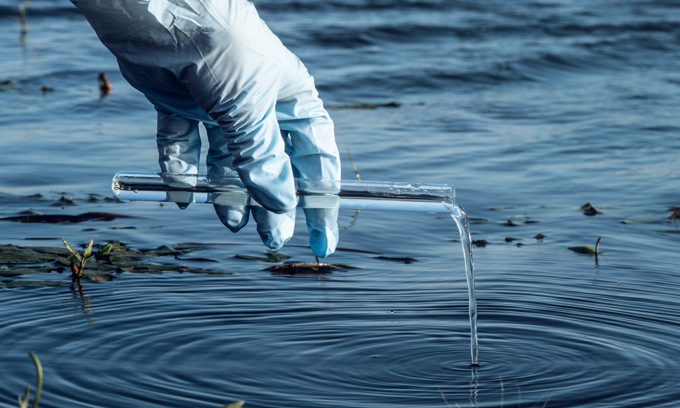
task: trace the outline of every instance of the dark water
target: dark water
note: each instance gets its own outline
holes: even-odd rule
[[[186,210],[150,203],[121,204],[108,201],[110,180],[116,170],[156,171],[153,108],[120,78],[114,61],[68,2],[34,0],[27,5],[28,34],[21,38],[17,1],[0,0],[0,81],[15,81],[0,89],[0,218],[28,210],[51,214],[78,214],[90,211],[116,212],[140,218],[70,224],[28,224],[0,221],[0,244],[61,246],[61,236],[73,243],[120,240],[138,249],[183,242],[220,243],[194,255],[219,262],[180,261],[232,273],[225,276],[168,272],[161,275],[122,273],[109,282],[85,282],[82,293],[67,286],[0,289],[0,405],[16,407],[16,397],[35,376],[27,351],[35,351],[46,368],[42,407],[215,407],[241,399],[250,407],[674,407],[680,405],[680,279],[678,275],[680,230],[669,209],[679,205],[680,5],[672,1],[468,1],[404,0],[256,1],[262,16],[309,68],[336,123],[345,179],[355,177],[346,153],[350,151],[364,179],[455,183],[458,200],[472,218],[474,247],[479,315],[479,368],[469,366],[469,330],[464,269],[454,222],[429,214],[341,213],[341,248],[330,261],[361,267],[328,275],[291,278],[261,270],[269,264],[234,257],[265,254],[252,225],[234,236],[221,226],[208,206],[195,205]],[[296,237],[282,252],[301,262],[313,260],[302,223]],[[7,286],[30,280],[62,280],[68,277],[54,273],[2,279]],[[98,72],[107,72],[114,88],[109,96],[100,99],[96,82]],[[568,250],[568,246],[592,245],[602,236],[598,259]],[[400,107],[348,109],[362,103],[394,103]],[[579,207],[591,202],[602,214],[585,216]],[[63,195],[74,200],[76,206],[52,206]],[[383,257],[416,257],[410,264]]]

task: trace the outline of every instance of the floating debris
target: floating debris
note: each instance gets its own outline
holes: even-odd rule
[[[278,275],[300,276],[303,275],[323,275],[332,273],[334,270],[345,269],[341,266],[330,264],[311,262],[292,262],[288,263],[283,263],[268,267],[264,269]]]
[[[482,247],[480,248],[486,247],[486,246],[488,243],[485,239],[482,239],[478,240],[473,240],[472,243],[475,247]]]
[[[0,81],[0,91],[4,91],[9,89],[15,86],[16,84],[16,82],[11,80],[3,80],[5,81]]]
[[[594,216],[598,214],[601,214],[601,212],[595,208],[592,204],[588,202],[580,207],[580,208],[586,216]]]
[[[343,101],[339,101],[345,103],[342,105],[332,105],[327,107],[330,109],[342,109],[365,110],[371,110],[381,108],[398,108],[402,106],[402,103],[395,101],[379,103],[364,102],[358,101]]]
[[[11,221],[25,223],[78,223],[86,221],[111,221],[117,218],[134,218],[136,217],[126,215],[104,212],[89,212],[77,215],[59,214],[39,214],[29,211],[20,215],[0,218],[3,221]]]
[[[72,206],[76,205],[73,199],[68,198],[62,195],[59,200],[52,204],[54,206],[64,207],[67,206]]]
[[[541,233],[540,233],[536,235],[532,238],[539,240],[541,240],[545,238],[545,235]]]
[[[98,86],[100,91],[100,95],[102,98],[106,96],[111,93],[112,89],[112,85],[109,81],[106,73],[103,72],[98,74]]]
[[[220,261],[214,259],[208,258],[195,257],[187,258],[176,256],[175,255],[175,259],[182,261],[202,262],[206,262],[217,263]]]
[[[411,257],[404,257],[384,256],[376,256],[375,259],[391,261],[401,262],[407,264],[409,264],[418,261],[418,259]]]
[[[270,263],[278,263],[282,261],[290,259],[290,257],[282,253],[274,252],[269,252],[266,257],[253,256],[249,255],[238,254],[234,256],[236,258],[263,262]]]

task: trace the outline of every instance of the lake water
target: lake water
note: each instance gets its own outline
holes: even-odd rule
[[[114,60],[83,19],[67,1],[33,0],[27,3],[27,34],[22,37],[17,0],[0,0],[0,83],[0,116],[0,219],[30,210],[45,214],[114,213],[138,217],[65,224],[0,222],[0,244],[61,246],[61,236],[72,243],[119,241],[141,250],[187,242],[211,244],[172,263],[164,274],[122,272],[109,282],[84,282],[82,292],[63,286],[16,287],[31,281],[61,281],[69,277],[57,272],[2,278],[0,311],[0,406],[16,406],[16,397],[35,376],[28,350],[40,356],[46,375],[40,407],[216,407],[242,399],[248,407],[626,407],[677,407],[680,400],[680,229],[671,209],[680,205],[680,4],[668,0],[580,1],[328,0],[257,0],[259,13],[308,67],[335,122],[345,179],[355,178],[347,152],[351,153],[363,179],[454,184],[458,202],[471,217],[477,284],[480,366],[471,367],[464,265],[455,223],[436,214],[340,212],[341,247],[328,261],[359,267],[325,275],[292,277],[265,271],[271,264],[238,256],[267,256],[252,225],[233,235],[220,224],[209,205],[194,204],[185,210],[156,203],[118,203],[111,200],[110,181],[117,170],[157,172],[154,111],[147,101],[122,80]],[[301,213],[296,236],[281,252],[298,261],[313,261]],[[98,95],[97,74],[106,71],[114,89],[105,99]],[[175,264],[208,268],[228,275],[179,273]],[[598,258],[568,250],[571,246],[593,246],[601,236]],[[589,202],[601,212],[589,217],[579,208]],[[388,104],[374,109],[355,109],[363,104]],[[75,205],[58,204],[63,195]]]

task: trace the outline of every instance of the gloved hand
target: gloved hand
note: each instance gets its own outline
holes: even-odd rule
[[[293,234],[296,199],[294,178],[318,180],[340,180],[340,163],[331,120],[318,97],[312,78],[302,64],[264,24],[251,4],[245,0],[141,0],[119,0],[113,4],[107,0],[71,0],[88,19],[101,40],[117,58],[122,75],[153,103],[158,113],[157,141],[161,171],[165,173],[198,174],[201,144],[198,129],[199,122],[206,126],[209,144],[207,163],[209,175],[223,175],[235,171],[251,194],[264,208],[250,208],[216,205],[215,209],[222,222],[233,231],[239,231],[247,222],[250,209],[263,242],[272,249],[279,249]],[[337,208],[328,210],[305,210],[311,246],[317,256],[325,257],[334,251],[338,241]]]

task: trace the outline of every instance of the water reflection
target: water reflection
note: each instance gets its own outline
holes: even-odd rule
[[[477,400],[479,388],[479,379],[478,368],[475,364],[471,368],[470,392],[470,396],[469,400],[471,408],[479,408],[478,398]]]
[[[74,304],[74,308],[77,312],[79,314],[86,316],[86,321],[90,324],[94,323],[92,316],[92,304],[89,296],[81,283],[77,285],[71,285],[70,288],[71,299]]]

